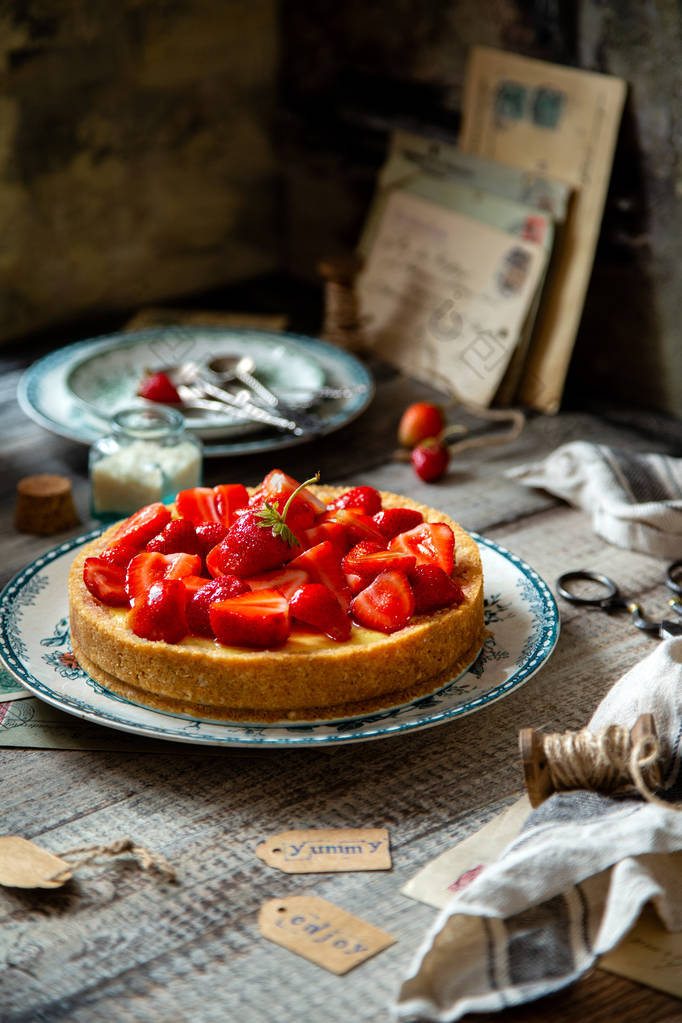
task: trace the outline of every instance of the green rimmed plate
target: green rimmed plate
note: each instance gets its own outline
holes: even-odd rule
[[[559,616],[554,598],[545,582],[529,565],[491,540],[472,534],[478,543],[484,568],[486,621],[491,632],[476,663],[437,693],[405,705],[359,718],[302,725],[245,725],[186,718],[147,709],[115,695],[94,681],[74,661],[69,641],[67,580],[69,568],[78,548],[98,534],[93,532],[59,545],[30,564],[5,587],[0,597],[0,657],[11,674],[34,695],[64,711],[95,723],[154,738],[224,747],[289,748],[332,745],[373,740],[438,725],[481,710],[519,688],[548,661],[559,636]]]

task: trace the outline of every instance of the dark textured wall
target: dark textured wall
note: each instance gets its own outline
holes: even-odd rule
[[[596,262],[566,391],[567,402],[630,402],[682,414],[682,156],[682,9],[676,0],[641,2],[622,0],[459,0],[450,4],[433,0],[381,0],[369,9],[359,0],[307,2],[284,0],[283,53],[283,99],[287,111],[285,161],[289,224],[286,236],[289,264],[310,275],[319,250],[342,250],[354,244],[371,194],[374,172],[382,157],[390,127],[404,122],[429,123],[456,135],[466,54],[472,44],[483,44],[626,78],[630,88]]]
[[[277,26],[274,0],[46,0],[5,1],[0,10],[0,337],[19,335],[37,327],[103,310],[126,309],[165,297],[175,297],[270,269],[278,264],[276,219],[277,195],[272,126],[277,55]]]
[[[676,0],[640,3],[633,0],[585,0],[581,5],[579,64],[626,78],[630,86],[596,262],[568,383],[567,398],[614,396],[623,401],[682,414],[682,9]]]
[[[682,242],[682,11],[677,0],[374,0],[119,0],[0,0],[0,340],[83,315],[179,298],[276,269],[313,281],[317,259],[355,246],[390,129],[399,124],[433,124],[456,135],[466,55],[472,44],[484,44],[626,77],[631,86],[593,278],[568,384],[567,398],[629,401],[682,413]]]

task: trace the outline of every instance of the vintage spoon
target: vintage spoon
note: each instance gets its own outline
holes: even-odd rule
[[[277,407],[283,403],[276,394],[258,380],[253,374],[255,364],[251,356],[226,355],[213,358],[207,364],[207,370],[221,385],[237,379],[251,389],[263,402],[272,407]]]
[[[291,432],[296,436],[301,436],[304,432],[303,427],[298,423],[286,418],[255,404],[249,400],[249,393],[245,390],[234,392],[223,391],[219,396],[208,396],[214,394],[214,390],[178,382],[176,386],[183,403],[189,407],[211,411],[226,411],[226,408],[234,412],[240,412],[245,418]]]

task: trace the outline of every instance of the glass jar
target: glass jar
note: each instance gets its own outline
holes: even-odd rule
[[[129,515],[145,505],[159,501],[172,502],[179,491],[199,485],[202,473],[202,446],[199,440],[185,431],[185,420],[179,411],[164,407],[154,408],[131,408],[120,411],[113,416],[111,432],[94,443],[90,451],[89,462],[92,515],[102,521],[114,520]]]

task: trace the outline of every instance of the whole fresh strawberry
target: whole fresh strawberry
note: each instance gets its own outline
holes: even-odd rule
[[[448,466],[450,459],[448,447],[434,436],[425,440],[412,449],[410,458],[416,474],[424,481],[430,483],[435,482],[443,476]]]
[[[167,374],[162,371],[160,371],[147,375],[142,381],[138,390],[138,395],[148,400],[159,403],[170,404],[180,404],[181,400],[177,390]]]
[[[250,509],[238,517],[228,530],[223,540],[209,552],[206,561],[209,572],[215,577],[232,573],[243,578],[284,565],[296,555],[300,542],[286,521],[289,508],[299,491],[319,479],[319,473],[292,492],[281,511],[266,501],[263,506]]]
[[[428,402],[419,402],[411,405],[404,411],[398,426],[398,442],[405,447],[412,448],[427,438],[438,436],[444,428],[445,422],[442,410],[439,406]]]

